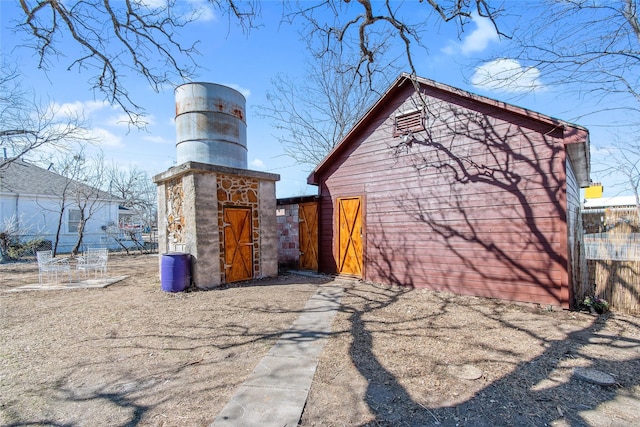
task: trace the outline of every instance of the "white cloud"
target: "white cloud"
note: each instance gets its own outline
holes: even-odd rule
[[[265,165],[263,161],[260,159],[256,159],[258,158],[254,159],[248,164],[253,168],[258,169],[265,169]]]
[[[614,146],[608,145],[602,145],[590,144],[590,154],[593,159],[598,158],[606,158],[613,155],[620,155],[620,149]]]
[[[471,79],[471,83],[478,88],[514,93],[547,90],[540,79],[540,71],[534,67],[524,67],[517,61],[512,59],[503,58],[488,62],[477,68]]]
[[[169,139],[162,136],[156,136],[148,135],[141,138],[145,141],[147,141],[156,144],[171,144],[175,143],[175,139]]]
[[[176,15],[183,14],[189,20],[194,20],[204,22],[212,21],[217,19],[214,9],[210,6],[206,0],[190,0],[184,5],[179,2],[172,4],[167,0],[134,0],[134,2],[152,11],[159,11],[171,8],[172,14]]]
[[[106,127],[111,127],[128,131],[135,129],[135,125],[132,125],[130,117],[126,114],[122,113],[118,107],[112,105],[105,101],[76,101],[62,104],[54,103],[50,103],[49,108],[57,120],[64,122],[71,118],[79,118],[83,119],[91,125],[100,125]],[[156,122],[154,115],[149,114],[140,117],[141,121],[147,125],[154,125]]]
[[[92,115],[104,109],[108,109],[112,108],[110,104],[104,101],[74,101],[76,102],[59,104],[55,103],[50,104],[51,111],[55,112],[56,117],[81,117],[88,118]]]
[[[464,55],[481,52],[487,48],[491,42],[499,42],[499,37],[493,24],[490,19],[478,16],[477,14],[472,14],[472,21],[477,27],[463,39],[461,43],[450,41],[447,46],[442,49],[442,52],[448,55],[453,55],[459,52]]]
[[[455,43],[451,42],[449,42],[449,44],[445,47],[440,50],[446,55],[448,55],[450,56],[454,55],[456,51],[456,47]]]
[[[155,9],[165,7],[167,6],[167,0],[135,0],[135,3],[137,3],[150,9]]]
[[[216,21],[217,17],[214,10],[208,2],[204,0],[189,0],[189,6],[191,11],[190,18],[200,22],[207,22]]]
[[[460,48],[462,53],[466,55],[471,53],[480,52],[486,49],[490,42],[495,41],[499,41],[499,37],[493,24],[490,19],[477,16],[472,17],[474,23],[476,24],[476,29],[467,36],[464,39]]]
[[[249,89],[241,87],[240,85],[232,83],[229,84],[225,83],[224,85],[236,90],[237,91],[241,93],[246,99],[248,99],[251,93]]]
[[[103,117],[102,122],[110,126],[116,126],[123,129],[132,130],[136,128],[136,125],[131,122],[131,117],[124,113],[120,113],[109,117]],[[156,124],[155,116],[151,114],[146,114],[138,117],[139,123],[147,126]]]
[[[90,131],[92,137],[97,139],[100,145],[104,147],[115,147],[122,146],[122,137],[114,134],[108,130],[103,128],[91,128]]]

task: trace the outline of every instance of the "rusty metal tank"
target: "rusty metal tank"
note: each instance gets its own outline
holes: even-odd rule
[[[234,89],[222,85],[211,83],[188,83],[177,87],[175,91],[176,111],[177,165],[190,161],[246,169],[247,165],[247,154],[245,109],[246,101],[243,95]]]

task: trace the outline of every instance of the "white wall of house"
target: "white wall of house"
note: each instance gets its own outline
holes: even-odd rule
[[[17,195],[13,193],[2,193],[0,197],[0,224],[4,224],[13,219],[17,219],[20,233],[27,240],[31,238],[42,238],[54,242],[61,208],[59,199],[48,196],[38,195]],[[85,231],[81,249],[92,247],[106,247],[112,249],[122,248],[114,238],[105,231],[105,227],[118,223],[118,200],[103,200],[98,202],[100,206],[85,225]],[[70,204],[64,212],[58,247],[58,253],[67,253],[71,251],[77,241],[77,228],[75,228],[74,213],[79,211]],[[133,246],[130,241],[127,246]]]

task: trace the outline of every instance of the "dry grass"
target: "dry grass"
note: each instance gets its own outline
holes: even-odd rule
[[[196,426],[210,423],[246,376],[273,345],[281,332],[293,322],[318,285],[306,279],[302,283],[295,277],[261,281],[252,287],[239,287],[206,292],[167,293],[160,290],[157,256],[113,257],[109,271],[110,275],[129,274],[129,279],[104,289],[0,293],[1,313],[0,387],[2,391],[0,410],[0,425],[71,425],[86,426],[145,425]],[[2,287],[12,287],[20,283],[37,281],[37,269],[26,265],[10,266],[1,264]],[[10,278],[17,270],[24,272],[24,277]]]
[[[331,337],[323,351],[301,423],[306,426],[349,425],[573,425],[640,425],[640,320],[622,315],[598,316],[419,290],[410,290],[356,282],[347,286]],[[111,275],[129,274],[130,278],[104,289],[0,293],[0,425],[77,425],[208,426],[236,390],[285,329],[293,322],[308,299],[324,281],[292,275],[209,292],[164,293],[159,288],[157,256],[113,257],[109,271]],[[0,290],[37,281],[37,269],[32,264],[0,265]],[[615,376],[617,386],[604,387],[584,382],[572,376],[573,367],[590,366]],[[467,380],[457,377],[458,367],[469,364],[483,371],[479,379]]]
[[[359,283],[347,288],[342,303],[343,307],[334,324],[334,334],[323,352],[302,422],[303,426],[415,426],[420,425],[519,426],[640,425],[640,319],[621,315],[596,317],[588,314],[554,310],[525,304],[514,304],[493,300],[420,290],[412,290]],[[591,367],[613,375],[618,383],[616,387],[605,387],[588,383],[573,376],[574,367]],[[462,379],[457,376],[468,365],[479,368],[483,375],[477,380]]]

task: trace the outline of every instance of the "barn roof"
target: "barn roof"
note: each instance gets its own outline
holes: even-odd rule
[[[616,196],[614,197],[606,197],[590,199],[586,199],[584,202],[583,207],[586,210],[594,209],[613,208],[618,208],[631,207],[635,209],[637,206],[637,201],[635,196]]]
[[[3,166],[0,170],[0,193],[11,193],[21,195],[43,195],[56,197],[61,195],[64,189],[69,183],[69,179],[55,172],[44,169],[19,159],[18,159]],[[97,190],[100,198],[118,200],[118,198],[104,191]],[[75,186],[90,188],[92,192],[96,189],[85,184],[71,180]]]
[[[563,138],[566,151],[572,162],[578,183],[582,187],[590,186],[589,134],[587,128],[558,119],[520,107],[490,98],[471,93],[455,87],[406,73],[402,73],[382,95],[379,99],[363,116],[349,132],[317,166],[308,177],[308,184],[319,185],[319,175],[351,143],[362,128],[368,124],[385,105],[391,99],[396,95],[403,85],[410,84],[414,81],[422,86],[448,93],[463,98],[469,99],[475,102],[499,108],[518,116],[523,116],[533,120],[559,127],[563,130]]]

